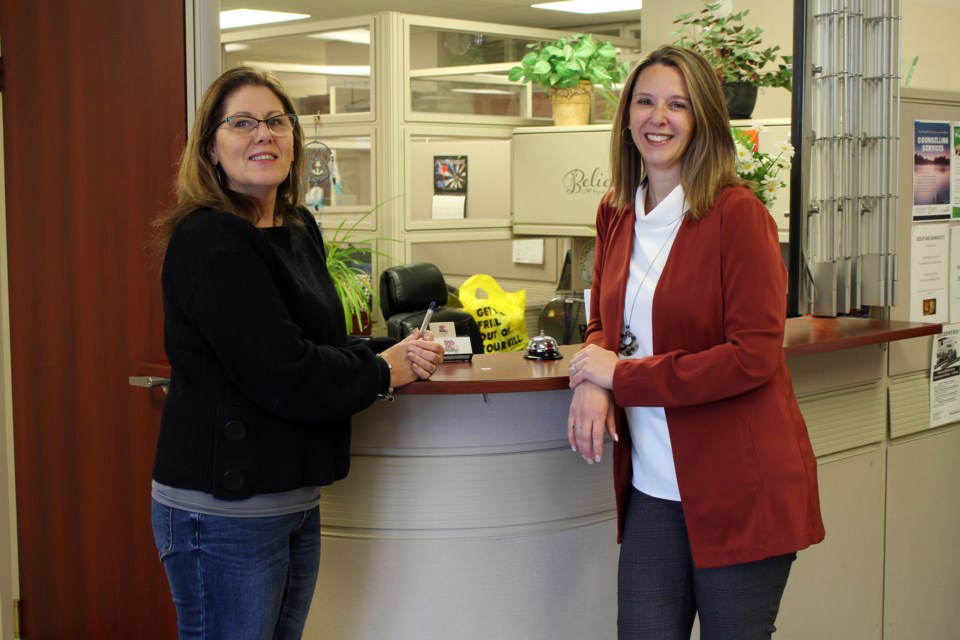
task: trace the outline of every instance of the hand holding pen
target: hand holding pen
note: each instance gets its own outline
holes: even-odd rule
[[[424,340],[424,334],[428,327],[434,313],[437,304],[433,301],[431,301],[425,315],[419,331],[419,337]]]
[[[408,383],[418,378],[427,379],[434,373],[443,360],[443,348],[440,343],[432,341],[432,337],[425,333],[436,307],[435,303],[431,302],[423,321],[418,334],[410,333],[402,341],[383,351],[380,355],[390,366],[391,372],[391,387],[397,387]]]

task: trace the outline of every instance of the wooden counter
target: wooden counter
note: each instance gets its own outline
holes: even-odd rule
[[[446,363],[429,381],[419,381],[396,390],[399,395],[431,395],[544,391],[566,389],[568,385],[567,360],[579,349],[581,345],[563,345],[560,349],[563,359],[548,361],[526,360],[521,352],[475,355],[471,363]],[[942,331],[942,324],[933,324],[843,317],[837,318],[799,317],[786,320],[784,346],[787,357],[810,355],[937,334]],[[142,373],[149,376],[170,377],[169,363],[145,363]]]
[[[784,346],[787,357],[800,356],[852,348],[867,345],[884,343],[937,334],[942,331],[942,324],[937,324],[841,317],[837,318],[799,317],[786,320]]]
[[[560,348],[563,359],[548,361],[526,360],[521,352],[475,355],[472,363],[446,363],[430,380],[417,382],[396,390],[397,395],[423,395],[524,392],[566,389],[568,385],[568,358],[579,349],[581,345],[565,345]],[[809,355],[901,340],[940,333],[942,325],[870,319],[800,317],[787,319],[784,346],[787,357]]]

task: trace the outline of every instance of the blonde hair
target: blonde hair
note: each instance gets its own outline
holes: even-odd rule
[[[620,210],[633,206],[637,189],[645,178],[645,167],[641,156],[630,135],[630,106],[637,77],[651,65],[663,65],[677,69],[684,79],[690,99],[693,117],[693,134],[683,157],[681,182],[692,218],[699,219],[707,214],[721,189],[728,185],[745,183],[736,175],[736,152],[723,91],[716,74],[702,55],[689,49],[672,45],[664,45],[651,53],[632,71],[625,84],[613,121],[610,155],[611,165],[611,190],[604,196],[607,203]]]
[[[259,215],[253,198],[229,189],[219,167],[213,164],[210,154],[218,126],[226,116],[224,110],[226,101],[239,89],[249,86],[268,88],[277,96],[285,113],[295,113],[294,104],[277,77],[271,73],[254,67],[242,66],[227,70],[209,86],[200,103],[191,132],[181,156],[175,186],[178,204],[155,220],[155,251],[161,257],[174,230],[184,218],[201,209],[213,209],[228,212],[255,223]],[[292,213],[299,203],[301,187],[299,177],[302,173],[304,144],[302,130],[298,124],[294,129],[293,159],[287,179],[278,186],[275,212],[294,223],[300,219]]]

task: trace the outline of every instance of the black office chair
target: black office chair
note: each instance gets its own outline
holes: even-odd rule
[[[440,270],[430,262],[409,265],[392,267],[383,271],[380,278],[380,307],[387,324],[388,335],[396,339],[402,339],[421,325],[430,303],[434,302],[436,306],[431,322],[453,322],[457,336],[469,336],[473,354],[483,354],[483,342],[476,321],[469,312],[448,306],[448,289]]]

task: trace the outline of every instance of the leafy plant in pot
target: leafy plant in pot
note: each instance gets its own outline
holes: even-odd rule
[[[588,124],[594,85],[598,85],[611,92],[614,84],[622,82],[627,77],[627,62],[618,62],[619,50],[609,41],[601,43],[590,34],[578,34],[550,42],[545,41],[527,45],[530,50],[522,59],[519,65],[512,68],[508,76],[511,81],[535,83],[548,89],[553,107],[555,124],[562,126]],[[564,105],[571,99],[579,106],[574,116]]]
[[[369,320],[373,305],[378,303],[375,289],[372,285],[370,275],[362,268],[372,255],[381,256],[393,262],[394,257],[371,248],[371,243],[376,240],[401,241],[389,238],[358,239],[353,235],[359,225],[382,205],[378,205],[347,226],[346,220],[340,222],[330,238],[324,240],[326,247],[326,265],[343,306],[345,324],[349,333],[363,333],[369,330]]]
[[[750,118],[756,102],[758,87],[782,87],[792,91],[792,56],[778,56],[780,46],[762,47],[761,40],[762,28],[747,28],[742,22],[749,10],[723,15],[719,13],[721,4],[708,4],[697,13],[690,12],[679,15],[672,22],[683,26],[669,35],[680,37],[673,44],[687,47],[701,53],[713,67],[723,86],[731,118]]]

